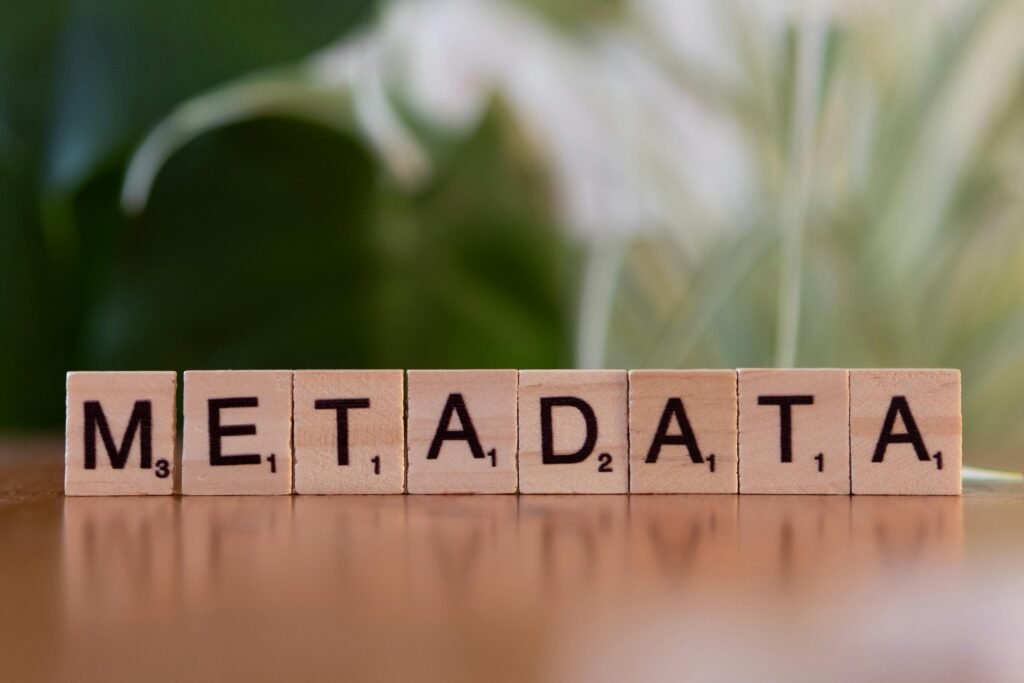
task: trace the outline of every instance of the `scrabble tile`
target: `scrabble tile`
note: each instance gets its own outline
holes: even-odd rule
[[[182,490],[185,495],[257,495],[290,494],[292,489],[291,419],[292,415],[292,371],[189,371],[184,373],[184,427],[182,461]]]
[[[956,370],[852,370],[850,374],[850,412],[852,483],[854,494],[960,495],[961,491],[961,437],[962,433],[960,372]]]
[[[517,374],[515,370],[409,370],[407,374],[408,388],[408,424],[407,433],[408,487],[409,493],[516,493],[518,476],[516,400]]]
[[[737,464],[737,372],[730,370],[634,370],[629,373],[630,493],[736,493],[738,489]]]
[[[528,370],[519,372],[519,417],[520,489],[521,493],[627,493],[628,487],[627,373],[619,370]]]
[[[65,483],[65,494],[72,496],[101,495],[170,495],[175,491],[176,395],[177,380],[175,372],[70,372],[67,376]]]
[[[404,375],[401,370],[363,370],[357,371],[296,371],[293,375],[293,427],[295,492],[299,494],[401,494],[405,487]]]
[[[739,484],[741,493],[810,494],[850,494],[848,399],[848,371],[835,369],[742,370],[738,372],[739,402]]]

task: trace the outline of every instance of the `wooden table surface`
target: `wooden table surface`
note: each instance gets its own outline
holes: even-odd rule
[[[61,445],[58,440],[0,442],[0,679],[5,680],[361,680],[404,677],[420,680],[681,681],[1024,681],[1024,488],[1018,485],[970,486],[962,498],[738,496],[454,496],[166,498],[63,498]]]

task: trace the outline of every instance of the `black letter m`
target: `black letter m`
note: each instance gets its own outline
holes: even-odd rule
[[[112,469],[124,469],[137,431],[141,431],[140,440],[141,468],[148,469],[152,467],[152,405],[150,400],[135,402],[121,445],[117,447],[111,434],[109,425],[99,401],[85,401],[84,406],[84,433],[85,445],[84,463],[85,469],[96,469],[96,432],[99,431],[111,462]]]

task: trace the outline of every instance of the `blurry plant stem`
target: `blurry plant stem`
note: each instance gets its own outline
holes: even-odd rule
[[[604,364],[612,309],[625,250],[625,246],[616,239],[591,242],[587,256],[580,297],[577,323],[576,366],[583,369],[602,368]]]
[[[775,365],[779,367],[792,367],[796,364],[801,302],[803,245],[806,228],[811,182],[814,170],[814,152],[826,32],[821,8],[813,2],[804,12],[798,38],[796,73],[791,114],[787,172],[784,185],[780,215],[782,237]]]
[[[144,209],[158,174],[170,157],[186,144],[207,131],[261,116],[281,115],[317,123],[345,131],[351,127],[352,113],[351,97],[337,89],[311,82],[303,73],[284,69],[240,80],[221,89],[200,95],[180,105],[150,132],[133,155],[126,173],[121,196],[122,209],[129,214],[138,214]]]

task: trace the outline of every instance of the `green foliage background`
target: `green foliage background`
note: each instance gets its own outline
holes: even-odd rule
[[[158,0],[71,1],[0,5],[0,316],[4,329],[0,337],[0,429],[58,428],[62,422],[63,376],[68,369],[169,369],[249,367],[436,367],[565,366],[572,363],[570,311],[576,265],[552,221],[543,173],[517,150],[514,129],[497,107],[471,135],[447,144],[444,164],[425,186],[405,193],[387,179],[361,140],[342,132],[290,119],[264,117],[213,131],[189,143],[162,169],[145,212],[130,218],[120,210],[119,197],[128,159],[146,132],[179,101],[255,68],[299,59],[373,17],[373,2],[241,2],[183,3]]]
[[[937,7],[915,3],[829,3],[831,14],[806,3],[665,2],[652,24],[618,0],[427,2],[404,31],[438,8],[455,16],[442,30],[473,19],[486,38],[532,38],[500,54],[444,53],[454,69],[473,60],[564,75],[581,128],[600,130],[621,174],[663,202],[656,219],[626,231],[580,229],[559,203],[566,178],[540,128],[562,130],[508,81],[495,83],[482,116],[460,129],[437,127],[413,107],[401,73],[379,75],[384,99],[425,154],[431,171],[415,183],[399,177],[372,135],[355,122],[361,93],[336,81],[312,55],[371,36],[382,72],[405,46],[389,21],[398,3],[257,0],[183,4],[166,0],[47,0],[0,6],[0,398],[0,430],[59,428],[67,369],[286,367],[961,367],[969,461],[1017,466],[1024,432],[1024,105],[1024,4],[1017,0],[966,0]],[[711,138],[728,126],[744,179],[721,174],[716,158],[668,154],[667,112]],[[696,58],[657,29],[685,19],[716,34]],[[730,207],[702,205],[701,174],[728,188],[749,185]],[[131,180],[141,157],[153,163],[137,215],[123,209],[141,198]]]

